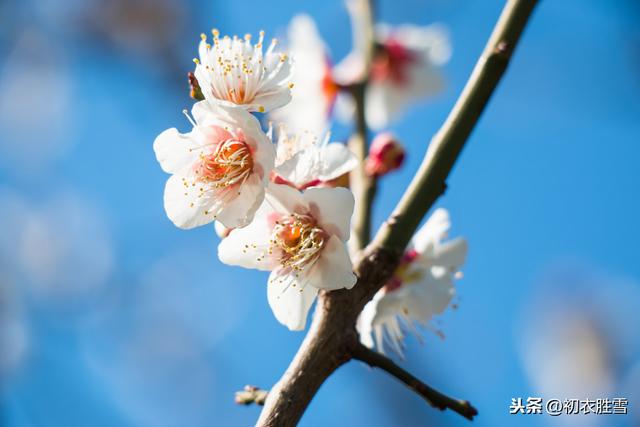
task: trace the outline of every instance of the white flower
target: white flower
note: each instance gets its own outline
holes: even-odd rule
[[[277,320],[292,330],[304,330],[308,311],[320,289],[332,290],[352,287],[356,281],[345,243],[349,237],[350,221],[354,205],[353,195],[346,188],[311,188],[302,193],[287,185],[270,184],[266,198],[252,223],[245,228],[233,230],[218,246],[219,259],[226,264],[271,271],[268,282],[268,300]]]
[[[164,206],[168,216],[179,228],[191,228],[208,223],[216,219],[229,228],[244,226],[250,222],[264,198],[265,187],[274,165],[275,153],[273,145],[261,129],[258,120],[243,109],[217,106],[202,101],[194,105],[192,113],[195,120],[193,130],[186,134],[181,134],[174,128],[166,130],[157,137],[154,143],[156,156],[163,170],[173,175],[167,181],[164,196]]]
[[[393,350],[402,356],[402,342],[404,338],[403,326],[414,332],[419,337],[416,325],[428,327],[428,323],[434,315],[441,314],[449,304],[455,292],[453,281],[465,260],[467,252],[467,243],[462,237],[444,242],[450,227],[449,215],[445,209],[437,209],[414,237],[393,277],[388,282],[365,307],[358,321],[361,342],[372,349],[375,345],[380,352],[384,352],[384,341],[390,344]]]
[[[319,136],[329,129],[329,120],[337,94],[338,89],[331,76],[331,66],[328,50],[320,36],[313,20],[307,15],[297,15],[292,20],[288,29],[289,50],[293,59],[293,80],[295,84],[292,90],[292,99],[290,103],[271,114],[274,120],[285,123],[290,130],[295,132],[308,131]]]
[[[403,25],[396,27],[381,24],[376,27],[377,49],[372,65],[370,78],[366,95],[366,117],[369,125],[374,129],[386,127],[390,122],[397,118],[410,103],[438,92],[443,88],[444,82],[439,67],[448,61],[451,55],[451,49],[447,32],[443,27],[436,25],[421,27],[413,25]],[[363,64],[358,54],[350,54],[333,70],[338,82],[346,84],[358,79],[362,76]],[[348,97],[340,97],[337,107],[339,116],[344,119],[351,119],[354,107]]]
[[[330,135],[327,133],[324,139],[320,140],[313,134],[309,132],[302,132],[295,134],[288,134],[283,126],[278,133],[276,163],[276,168],[273,175],[274,182],[281,184],[286,184],[302,190],[314,186],[322,186],[329,185],[330,181],[334,180],[349,172],[357,166],[358,162],[356,157],[344,144],[335,142],[329,143]]]
[[[220,40],[218,30],[213,30],[213,46],[208,43],[206,36],[202,34],[199,49],[200,60],[196,59],[195,75],[205,99],[213,103],[228,105],[239,105],[251,112],[264,112],[286,105],[291,100],[291,62],[287,55],[273,51],[278,41],[274,39],[263,55],[263,46],[264,32],[260,32],[258,43],[252,46],[250,34],[243,38],[225,36]]]

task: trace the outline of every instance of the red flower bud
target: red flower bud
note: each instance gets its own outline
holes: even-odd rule
[[[369,154],[365,162],[365,171],[370,176],[380,177],[402,166],[405,156],[405,151],[403,147],[394,135],[388,132],[377,134],[370,147]]]

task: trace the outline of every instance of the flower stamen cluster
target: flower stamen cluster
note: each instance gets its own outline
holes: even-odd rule
[[[204,182],[212,184],[216,188],[224,188],[244,182],[249,176],[253,170],[253,160],[250,148],[245,142],[231,139],[218,144],[213,153],[209,154],[201,153],[200,158],[201,162],[197,166],[196,173],[198,180]]]
[[[322,228],[318,227],[314,218],[308,215],[304,215],[293,213],[283,220],[277,221],[271,243],[270,252],[274,249],[281,251],[281,255],[279,260],[280,266],[283,270],[298,272],[302,270],[317,259],[325,244],[326,234]]]

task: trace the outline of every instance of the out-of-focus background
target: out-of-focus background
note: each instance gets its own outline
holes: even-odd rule
[[[0,425],[8,427],[140,427],[253,426],[260,408],[235,406],[232,393],[251,383],[267,388],[280,377],[304,336],[278,325],[266,301],[266,274],[223,266],[215,256],[217,241],[212,225],[187,232],[176,229],[164,214],[161,198],[166,177],[156,162],[152,148],[154,137],[167,127],[189,128],[180,110],[191,107],[184,73],[192,69],[199,34],[215,26],[225,33],[267,32],[269,36],[284,36],[290,17],[303,11],[313,16],[336,61],[350,50],[349,21],[343,2],[154,0],[7,0],[0,2]],[[480,411],[474,426],[631,426],[640,424],[640,225],[640,26],[640,6],[636,0],[541,1],[511,66],[451,176],[448,193],[438,203],[451,211],[455,234],[467,237],[471,246],[464,279],[458,282],[457,310],[450,310],[437,323],[445,338],[426,332],[424,345],[409,337],[405,366],[441,390],[471,400]],[[419,104],[392,128],[406,144],[410,154],[403,170],[384,179],[375,213],[378,224],[389,213],[417,167],[428,140],[441,123],[461,89],[496,20],[503,0],[380,0],[379,19],[393,24],[443,22],[450,30],[454,54],[445,69],[448,88],[439,96]],[[338,371],[322,388],[302,420],[302,426],[465,426],[467,421],[450,412],[439,413],[385,374],[352,362]],[[510,398],[532,396],[551,398],[629,398],[630,416],[583,416],[509,415]],[[334,128],[335,139],[347,138],[348,127]]]

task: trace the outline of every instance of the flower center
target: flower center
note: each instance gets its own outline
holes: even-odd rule
[[[398,84],[406,83],[408,79],[408,70],[409,66],[418,60],[415,53],[406,48],[400,41],[390,37],[387,41],[380,45],[373,62],[371,71],[373,80],[378,81],[389,79]]]
[[[197,169],[196,173],[200,181],[211,184],[218,188],[225,188],[245,181],[251,173],[253,169],[253,160],[251,151],[249,147],[245,142],[234,140],[227,140],[218,144],[214,152],[208,155],[201,153],[201,162]]]
[[[315,219],[308,215],[292,214],[283,220],[276,222],[273,237],[271,244],[281,250],[280,264],[283,268],[296,271],[300,271],[306,266],[310,264],[317,259],[325,244],[326,234],[321,228],[317,226]]]
[[[414,269],[410,268],[412,263],[418,257],[418,253],[415,250],[411,249],[404,254],[392,278],[385,284],[384,288],[386,293],[392,292],[400,288],[404,285],[416,282],[422,279],[424,273],[418,269]]]

